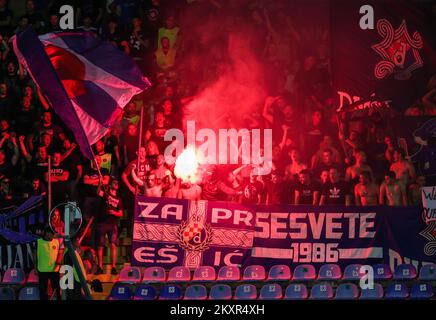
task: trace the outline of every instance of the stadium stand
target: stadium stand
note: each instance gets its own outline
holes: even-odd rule
[[[163,268],[154,267],[142,269],[137,267],[124,266],[117,280],[113,282],[104,283],[105,291],[104,299],[113,300],[206,300],[256,300],[303,300],[307,299],[316,300],[377,300],[381,299],[398,300],[423,300],[434,299],[435,273],[435,264],[430,264],[417,268],[410,264],[397,265],[393,274],[388,266],[381,264],[374,265],[374,276],[378,275],[373,288],[361,288],[359,283],[360,265],[349,265],[345,267],[342,276],[340,266],[333,264],[327,264],[320,266],[319,271],[311,264],[302,264],[295,267],[293,276],[291,276],[291,268],[286,265],[279,265],[273,266],[266,272],[265,268],[255,265],[246,267],[241,278],[240,267],[222,267],[217,274],[213,267],[200,267],[195,269],[191,279],[191,271],[185,267],[178,267],[168,270],[168,280],[166,272]],[[0,287],[0,300],[39,300],[39,290],[37,284],[37,275],[33,269],[26,275],[23,269],[11,268],[5,271]],[[88,280],[93,280],[91,275]]]

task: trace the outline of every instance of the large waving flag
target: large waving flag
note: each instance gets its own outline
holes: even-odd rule
[[[83,154],[90,159],[93,159],[92,145],[104,136],[124,107],[131,99],[135,95],[150,87],[150,82],[144,77],[134,61],[110,43],[102,41],[89,33],[66,32],[45,34],[38,37],[33,29],[29,28],[14,37],[13,42],[14,51],[20,61],[27,69],[34,81],[44,92],[48,101],[58,115],[72,131]]]

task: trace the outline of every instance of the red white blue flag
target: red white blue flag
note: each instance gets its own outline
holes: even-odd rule
[[[151,86],[149,80],[144,77],[134,61],[110,43],[102,41],[89,33],[66,32],[45,34],[38,37],[33,29],[29,28],[14,37],[13,42],[14,50],[19,60],[27,69],[36,84],[41,88],[50,104],[59,116],[72,131],[83,154],[90,159],[94,158],[91,146],[104,136],[126,104],[135,96]]]

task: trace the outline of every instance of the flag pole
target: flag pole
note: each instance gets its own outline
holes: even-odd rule
[[[51,177],[51,155],[48,155],[48,174],[47,178],[48,186],[48,210],[49,214],[50,214],[52,206],[52,194]]]
[[[138,149],[137,153],[138,157],[137,162],[137,170],[139,170],[140,159],[139,158],[140,151],[142,144],[143,126],[143,116],[144,110],[143,106],[141,106],[140,115],[140,127],[138,143]],[[135,187],[135,197],[137,194],[139,189],[137,185]]]

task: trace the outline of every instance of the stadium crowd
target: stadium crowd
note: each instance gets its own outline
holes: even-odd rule
[[[244,203],[332,205],[340,204],[401,206],[420,203],[420,187],[426,185],[426,177],[417,175],[410,160],[398,144],[389,124],[389,115],[374,114],[365,119],[336,112],[331,94],[327,24],[322,21],[315,27],[305,24],[287,6],[286,1],[222,1],[218,0],[190,1],[139,0],[91,1],[23,1],[25,8],[18,7],[17,1],[0,0],[0,48],[1,70],[0,93],[0,202],[3,206],[21,201],[33,195],[47,194],[48,170],[48,156],[52,158],[51,180],[53,205],[70,200],[78,201],[86,218],[95,217],[95,228],[101,234],[111,233],[111,243],[116,244],[117,232],[111,232],[121,216],[133,220],[134,193],[155,197],[233,201]],[[125,107],[116,124],[103,139],[94,145],[96,160],[101,169],[102,179],[95,164],[82,156],[70,132],[58,118],[14,55],[10,41],[11,36],[30,25],[40,34],[59,30],[59,7],[63,4],[72,4],[77,8],[75,17],[79,30],[94,33],[96,37],[109,41],[134,59],[154,85],[151,89],[136,97]],[[251,43],[257,59],[263,64],[266,87],[265,103],[245,119],[248,128],[273,128],[273,172],[267,176],[256,176],[251,166],[211,166],[204,169],[202,180],[194,183],[179,180],[163,157],[165,131],[171,128],[183,128],[184,108],[195,95],[219,75],[224,64],[222,48],[219,44],[211,46],[209,40],[216,32],[205,25],[208,20],[218,21],[229,13],[245,22],[255,33]],[[418,105],[407,109],[407,115],[435,115],[435,79]],[[144,108],[142,145],[139,149],[140,109]],[[226,34],[231,25],[225,24],[218,34]],[[98,239],[101,248],[105,241],[103,236]],[[208,56],[207,63],[198,56]]]

